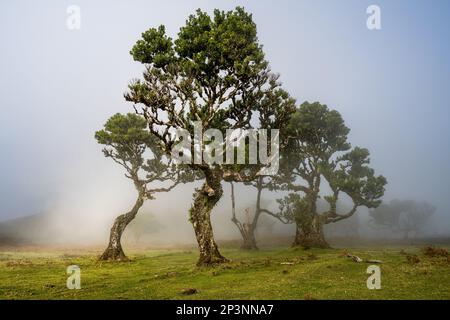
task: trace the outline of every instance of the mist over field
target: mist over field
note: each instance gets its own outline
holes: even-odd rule
[[[450,2],[436,0],[432,7],[425,1],[376,1],[382,9],[383,28],[377,32],[366,29],[366,8],[372,1],[213,1],[135,1],[132,6],[126,2],[94,1],[75,1],[81,9],[81,30],[71,31],[66,28],[67,8],[73,1],[5,1],[0,4],[0,150],[0,245],[15,243],[57,245],[104,245],[115,217],[129,210],[135,198],[135,189],[118,166],[104,157],[93,135],[111,114],[133,112],[132,106],[123,99],[129,80],[141,76],[142,68],[128,52],[144,30],[164,23],[173,39],[188,15],[198,8],[211,12],[215,8],[229,10],[241,4],[251,13],[258,27],[258,35],[274,71],[280,73],[284,87],[299,103],[319,101],[340,112],[351,131],[349,139],[353,146],[363,145],[371,151],[372,167],[388,179],[384,203],[397,199],[409,199],[434,205],[437,210],[418,236],[424,238],[444,238],[450,236],[450,201],[448,184],[450,180],[450,90],[450,44],[448,40]],[[127,243],[155,245],[182,245],[195,243],[194,232],[187,216],[198,182],[177,186],[171,193],[156,193],[156,199],[146,202],[137,220],[125,234]],[[370,226],[368,209],[361,209],[352,221],[342,221],[325,228],[330,237],[401,239],[403,234],[376,230]],[[215,236],[218,240],[239,239],[239,232],[231,221],[231,205],[229,184],[224,182],[224,195],[213,211],[212,219]],[[264,216],[258,235],[265,238],[294,237],[295,225],[286,225]],[[236,184],[237,213],[245,221],[245,208],[255,208],[256,189]],[[276,200],[286,193],[263,191],[264,204],[273,210],[279,208]],[[144,232],[138,227],[140,223],[150,227]]]

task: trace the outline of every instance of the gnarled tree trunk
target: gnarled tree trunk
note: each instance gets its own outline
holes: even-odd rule
[[[294,238],[293,246],[301,246],[305,248],[309,248],[313,247],[318,248],[328,248],[330,247],[326,240],[325,240],[323,228],[323,223],[320,216],[315,215],[309,218],[304,220],[306,221],[297,222],[295,240]]]
[[[193,206],[190,211],[190,220],[193,225],[199,249],[200,256],[197,265],[210,265],[212,264],[225,262],[228,260],[220,254],[218,247],[214,239],[210,216],[211,216],[211,211],[220,199],[223,193],[223,190],[221,185],[222,173],[220,170],[210,170],[208,169],[204,171],[206,180],[202,187],[202,188],[196,190]]]
[[[243,237],[243,244],[241,245],[241,249],[248,250],[258,250],[255,237],[254,228],[250,225],[244,224],[244,229],[245,231],[241,233]]]
[[[101,256],[100,255],[99,260],[108,260],[125,261],[129,260],[124,253],[121,244],[121,238],[124,231],[127,226],[136,216],[139,210],[142,206],[144,202],[144,197],[143,193],[139,193],[139,195],[132,209],[128,212],[117,217],[110,231],[110,237],[108,246]]]

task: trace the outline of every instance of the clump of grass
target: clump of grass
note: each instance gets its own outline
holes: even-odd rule
[[[307,292],[304,296],[304,300],[318,300],[310,294],[308,293]]]
[[[421,260],[420,259],[417,255],[406,255],[406,257],[407,261],[411,264],[416,264],[420,263]]]
[[[347,250],[342,250],[344,251],[340,252],[339,256],[343,257],[347,257],[349,253]]]
[[[182,290],[181,294],[186,295],[192,295],[198,293],[198,290],[194,288],[189,288]]]
[[[317,255],[313,254],[315,253],[311,253],[307,255],[307,259],[310,260],[316,260],[318,259]]]
[[[428,275],[432,273],[431,272],[430,268],[426,267],[424,267],[420,269],[419,268],[419,272],[424,275]]]
[[[263,263],[265,267],[266,266],[270,266],[272,262],[271,258],[269,257],[265,259]]]
[[[12,268],[16,267],[27,266],[33,266],[33,262],[29,260],[25,260],[21,259],[20,260],[16,260],[8,261],[6,264],[7,267],[12,267]]]
[[[435,247],[431,246],[427,246],[422,249],[423,254],[428,257],[447,257],[449,256],[449,252],[444,248]]]

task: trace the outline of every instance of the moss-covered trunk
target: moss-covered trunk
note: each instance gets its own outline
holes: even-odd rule
[[[292,246],[301,246],[305,248],[309,248],[313,247],[318,248],[326,248],[330,247],[326,240],[325,240],[323,228],[324,223],[321,221],[321,217],[317,215],[313,215],[308,218],[302,221],[298,221],[296,225],[296,233],[294,241]]]
[[[210,218],[212,210],[220,199],[223,193],[223,190],[221,185],[222,177],[222,172],[219,170],[208,170],[210,169],[204,171],[206,180],[202,187],[196,190],[194,197],[194,202],[190,212],[190,220],[193,225],[199,249],[199,259],[196,265],[207,265],[225,262],[228,260],[220,254],[219,250],[214,238],[213,231]]]
[[[140,193],[133,207],[130,211],[125,214],[123,214],[116,218],[112,227],[110,233],[109,243],[107,248],[99,258],[99,260],[108,260],[125,261],[129,259],[126,256],[123,251],[121,243],[121,238],[124,231],[127,226],[136,216],[139,210],[142,206],[144,202],[144,196]]]

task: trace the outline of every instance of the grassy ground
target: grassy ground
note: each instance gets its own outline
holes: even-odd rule
[[[235,249],[223,249],[223,254],[233,261],[229,263],[211,268],[196,268],[197,251],[169,250],[143,250],[127,251],[133,261],[124,263],[98,262],[95,258],[96,251],[74,251],[70,254],[54,251],[50,253],[12,252],[0,251],[0,299],[450,299],[450,262],[448,257],[427,257],[418,248],[410,247],[403,251],[399,248],[383,249],[351,249],[351,253],[365,259],[381,259],[381,290],[368,290],[366,284],[368,263],[356,263],[346,256],[344,249],[307,250],[287,248],[261,250],[257,252],[246,252]],[[81,290],[70,290],[66,288],[66,267],[75,264],[81,267]],[[183,295],[183,289],[194,288],[199,292],[191,295]],[[416,253],[418,259],[407,259]]]

